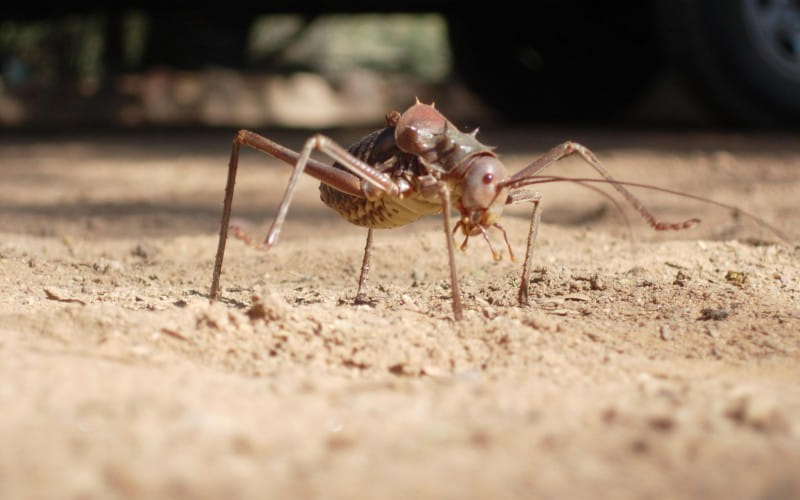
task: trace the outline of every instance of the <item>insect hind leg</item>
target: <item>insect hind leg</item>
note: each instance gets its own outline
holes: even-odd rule
[[[362,182],[376,191],[393,196],[399,196],[401,188],[387,175],[355,157],[328,137],[316,134],[307,140],[302,150],[299,154],[250,131],[240,130],[234,139],[231,151],[220,229],[219,239],[209,296],[212,301],[217,300],[219,293],[219,282],[230,223],[234,188],[241,145],[246,145],[294,165],[293,171],[275,217],[263,242],[254,246],[265,251],[276,243],[293,197],[300,176],[305,172],[340,191],[359,197],[363,197]],[[311,158],[312,151],[321,151],[339,163],[344,169],[329,167]],[[252,240],[240,229],[234,228],[235,237],[252,244]]]

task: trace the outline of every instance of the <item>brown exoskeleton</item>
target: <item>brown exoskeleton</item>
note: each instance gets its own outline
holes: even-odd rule
[[[505,232],[498,222],[505,205],[527,202],[534,204],[518,294],[519,305],[527,305],[531,258],[540,220],[540,194],[522,186],[538,183],[565,180],[586,184],[599,179],[570,179],[537,175],[555,161],[572,154],[578,154],[604,178],[599,181],[608,183],[628,201],[655,230],[686,229],[700,221],[695,219],[672,223],[658,221],[624,185],[637,185],[614,180],[590,150],[575,142],[565,142],[555,147],[515,174],[510,176],[492,149],[476,140],[476,132],[466,133],[460,131],[432,106],[417,102],[403,113],[391,112],[386,116],[387,126],[368,135],[347,150],[320,133],[308,139],[299,154],[250,131],[241,130],[234,139],[230,159],[218,245],[210,293],[211,301],[219,296],[219,281],[231,215],[231,210],[240,146],[245,145],[273,156],[295,166],[277,213],[265,239],[257,248],[268,249],[276,242],[288,211],[299,177],[305,172],[321,181],[320,190],[322,201],[351,223],[369,228],[356,297],[356,302],[363,300],[369,266],[373,229],[397,227],[408,224],[426,215],[442,213],[449,259],[453,314],[458,321],[463,314],[455,264],[453,234],[460,229],[464,236],[463,248],[471,236],[481,235],[487,242],[495,258],[500,258],[500,253],[494,249],[487,235],[488,229],[495,228],[502,231],[509,254],[514,258]],[[331,167],[309,157],[314,150],[319,150],[336,161]],[[451,210],[460,213],[454,226],[451,220]],[[249,243],[249,238],[236,229],[236,236]],[[705,201],[714,202],[682,193],[675,193]]]

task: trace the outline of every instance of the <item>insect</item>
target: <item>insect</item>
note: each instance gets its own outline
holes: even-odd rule
[[[492,148],[477,141],[477,130],[467,133],[460,131],[433,106],[417,102],[404,112],[390,111],[386,116],[386,126],[368,135],[347,150],[326,136],[317,134],[308,139],[299,154],[251,131],[240,130],[234,139],[231,151],[218,244],[209,298],[216,301],[220,291],[219,282],[230,223],[231,211],[240,148],[243,144],[295,166],[273,222],[263,242],[256,244],[238,228],[233,228],[235,237],[262,250],[269,249],[277,241],[299,179],[306,172],[320,181],[321,200],[351,223],[368,228],[365,248],[355,301],[364,301],[374,229],[403,226],[427,215],[441,213],[448,253],[453,315],[457,321],[464,317],[454,255],[454,235],[460,230],[464,238],[461,248],[465,248],[470,237],[481,236],[487,243],[495,259],[501,258],[488,236],[488,230],[501,231],[510,256],[514,258],[505,230],[498,222],[505,205],[529,202],[532,206],[530,226],[518,293],[518,304],[527,305],[531,262],[541,214],[540,195],[526,186],[538,183],[568,180],[590,187],[592,182],[608,182],[655,230],[678,230],[688,228],[700,222],[694,218],[675,223],[659,221],[625,186],[653,187],[614,180],[590,150],[580,144],[568,141],[556,146],[515,174],[510,175]],[[560,159],[576,153],[601,175],[603,179],[580,179],[540,175],[543,170]],[[321,151],[336,162],[330,166],[310,157],[312,151]],[[714,201],[665,189],[656,189],[732,208]],[[451,212],[459,213],[454,225]]]

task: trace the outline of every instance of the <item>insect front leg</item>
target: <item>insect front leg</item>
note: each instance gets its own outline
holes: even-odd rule
[[[512,204],[528,202],[533,203],[533,208],[526,248],[526,253],[523,265],[520,281],[520,286],[518,294],[518,302],[520,306],[525,306],[529,305],[529,296],[528,292],[531,263],[535,241],[538,235],[538,231],[541,217],[541,194],[534,191],[520,189],[510,192],[508,199],[507,204]]]
[[[661,231],[666,230],[679,230],[689,228],[699,223],[699,219],[694,218],[675,223],[658,220],[648,208],[621,183],[614,179],[590,149],[580,144],[571,141],[567,141],[554,147],[525,168],[513,175],[505,184],[511,187],[519,187],[532,182],[525,182],[535,179],[536,175],[557,161],[573,154],[577,154],[609,183],[640,215],[653,229]]]

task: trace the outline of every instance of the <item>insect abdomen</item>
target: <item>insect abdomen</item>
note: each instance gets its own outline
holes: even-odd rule
[[[341,215],[346,220],[356,225],[372,228],[393,228],[411,223],[426,215],[438,212],[440,208],[439,204],[418,199],[413,195],[402,200],[384,197],[372,201],[341,192],[321,182],[319,189],[321,201]],[[403,163],[407,155],[399,150],[394,141],[394,127],[388,127],[369,134],[348,148],[351,154],[371,165],[379,165],[393,158],[396,160],[393,168],[386,172],[391,174],[394,169],[403,168]],[[335,162],[334,167],[346,170],[343,166]]]
[[[355,197],[338,191],[324,184],[320,184],[321,200],[347,220],[356,225],[372,228],[392,228],[402,226],[413,222],[426,215],[436,213],[441,209],[439,204],[417,199],[413,196],[402,200],[397,200],[390,198],[383,198],[373,201]]]

